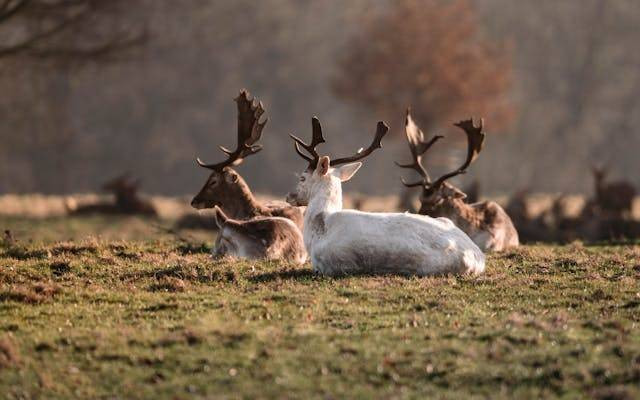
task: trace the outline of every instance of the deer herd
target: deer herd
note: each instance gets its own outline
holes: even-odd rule
[[[226,158],[223,162],[208,164],[197,159],[198,165],[212,171],[199,193],[192,199],[191,206],[197,209],[212,208],[219,231],[212,255],[254,259],[276,259],[301,264],[309,259],[315,272],[331,276],[351,273],[368,274],[399,274],[424,276],[440,274],[480,274],[485,268],[485,251],[499,251],[518,246],[518,235],[507,213],[496,202],[465,203],[466,195],[446,180],[465,172],[481,151],[484,140],[483,120],[478,127],[470,119],[454,124],[466,133],[468,145],[467,158],[461,167],[432,181],[422,162],[423,155],[442,137],[437,135],[428,141],[407,111],[405,130],[412,159],[411,163],[397,165],[403,168],[411,168],[420,174],[421,179],[414,183],[403,182],[406,186],[422,188],[420,213],[375,213],[343,209],[342,184],[352,178],[362,165],[363,160],[379,149],[389,127],[383,122],[378,122],[371,145],[350,155],[336,158],[318,153],[317,147],[326,142],[319,119],[313,117],[311,139],[308,143],[291,134],[295,152],[308,164],[299,175],[297,186],[286,198],[288,204],[262,204],[255,198],[245,180],[232,168],[263,149],[259,142],[267,121],[263,105],[243,90],[236,99],[238,116],[237,145],[233,151],[220,147]]]
[[[190,202],[196,210],[213,209],[213,221],[219,232],[211,255],[218,257],[277,260],[300,264],[310,260],[314,271],[329,276],[345,274],[396,274],[424,276],[442,274],[480,274],[485,268],[485,252],[499,252],[517,247],[521,241],[568,241],[580,238],[593,241],[640,236],[640,223],[631,218],[636,189],[627,182],[606,181],[606,168],[592,168],[595,185],[593,198],[588,200],[578,215],[566,214],[566,196],[559,196],[547,211],[534,217],[530,210],[528,190],[519,191],[509,201],[505,210],[495,201],[478,201],[478,181],[463,191],[451,183],[450,179],[465,173],[481,152],[485,141],[484,121],[464,120],[452,124],[465,134],[467,146],[466,158],[458,168],[432,179],[424,164],[424,158],[445,137],[438,135],[428,138],[406,110],[405,133],[409,149],[410,162],[395,162],[399,168],[416,172],[420,179],[411,182],[400,179],[404,187],[420,189],[419,206],[416,213],[408,190],[399,198],[403,213],[383,212],[375,213],[343,209],[342,184],[350,180],[362,166],[365,159],[382,147],[382,141],[389,129],[383,121],[378,122],[372,141],[368,147],[346,156],[336,157],[320,154],[316,148],[326,142],[319,119],[312,118],[311,138],[308,143],[291,134],[293,149],[306,163],[294,190],[287,195],[286,202],[263,203],[256,198],[243,178],[234,168],[264,148],[259,142],[267,122],[263,105],[243,89],[235,100],[237,107],[237,141],[234,151],[220,146],[225,158],[218,163],[205,163],[198,158],[196,164],[211,171],[203,187]],[[71,214],[106,213],[157,215],[154,205],[137,194],[139,183],[124,175],[104,184],[103,190],[114,193],[114,202],[80,206],[70,201],[67,208]],[[185,228],[194,222],[187,218]]]

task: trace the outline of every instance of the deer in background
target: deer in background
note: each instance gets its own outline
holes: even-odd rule
[[[113,194],[115,198],[115,203],[108,203],[90,204],[78,206],[73,199],[67,200],[66,205],[71,215],[81,215],[102,213],[105,214],[136,214],[156,217],[158,214],[156,209],[152,203],[148,200],[141,198],[138,193],[140,184],[140,180],[132,181],[128,174],[124,174],[107,182],[102,186],[102,190]]]
[[[242,90],[236,99],[238,115],[237,138],[237,145],[235,150],[231,151],[221,146],[220,149],[227,155],[227,159],[219,163],[207,164],[197,159],[198,165],[212,171],[205,184],[191,202],[192,207],[199,210],[219,206],[224,213],[235,220],[245,220],[257,217],[282,217],[290,219],[301,229],[303,221],[303,214],[300,208],[291,206],[285,203],[271,204],[262,204],[255,198],[246,182],[232,167],[241,164],[245,158],[257,153],[263,148],[257,144],[268,119],[261,122],[260,119],[265,111],[262,103],[250,98],[249,94],[246,90]]]
[[[465,203],[466,194],[446,181],[458,175],[465,173],[467,168],[477,157],[482,148],[485,135],[483,131],[483,120],[477,128],[471,119],[458,122],[454,125],[462,129],[466,134],[468,146],[467,156],[465,161],[461,167],[444,175],[432,182],[428,173],[422,164],[422,156],[443,136],[434,136],[430,141],[425,141],[425,136],[412,119],[409,110],[407,110],[405,126],[405,132],[413,160],[412,163],[406,164],[395,163],[400,167],[414,170],[422,177],[419,181],[411,183],[401,180],[406,187],[422,187],[422,192],[420,198],[421,205],[419,213],[433,217],[444,217],[448,218],[463,231],[484,251],[501,251],[519,245],[518,234],[510,218],[500,205],[493,201],[487,201],[471,204]]]
[[[317,145],[324,142],[319,121],[314,117],[311,143],[307,144],[293,135],[296,152],[309,163],[306,169],[300,176],[296,189],[287,198],[290,204],[306,207],[303,233],[305,246],[310,257],[314,271],[330,276],[354,273],[375,274],[402,274],[423,276],[450,273],[481,273],[485,266],[484,254],[469,238],[449,220],[405,213],[373,213],[342,209],[342,183],[348,181],[362,165],[360,161],[381,146],[381,139],[389,130],[383,122],[379,122],[373,143],[366,149],[350,157],[331,160],[327,156],[320,157],[316,150]],[[302,148],[309,154],[304,155]]]
[[[530,191],[527,187],[513,193],[508,200],[505,206],[505,211],[512,221],[517,231],[519,240],[524,242],[555,241],[558,235],[554,231],[549,223],[548,213],[536,214],[532,208],[533,199]]]
[[[621,216],[627,214],[631,214],[633,206],[633,202],[636,195],[636,190],[629,182],[623,181],[606,182],[607,169],[603,167],[592,167],[592,172],[594,177],[595,189],[595,201],[590,203],[600,208],[600,210]]]

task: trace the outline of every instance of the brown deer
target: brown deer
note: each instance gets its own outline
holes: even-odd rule
[[[607,169],[603,167],[592,167],[592,171],[595,185],[595,201],[590,204],[599,207],[602,211],[621,216],[632,212],[633,202],[636,195],[636,190],[629,182],[623,181],[606,182]]]
[[[519,245],[518,234],[511,220],[501,206],[491,200],[472,204],[465,203],[466,196],[461,190],[445,181],[451,178],[465,173],[468,167],[477,157],[482,148],[485,135],[483,131],[483,120],[477,128],[471,119],[458,122],[454,125],[462,129],[467,136],[468,148],[467,156],[463,165],[457,169],[444,175],[432,182],[428,173],[422,164],[422,156],[443,136],[435,136],[426,142],[424,134],[414,122],[407,109],[405,131],[413,159],[413,163],[405,164],[396,163],[399,167],[412,169],[421,175],[421,180],[411,183],[401,180],[406,187],[422,187],[422,192],[420,197],[421,205],[419,213],[433,217],[445,217],[450,219],[461,229],[484,251],[500,251]]]
[[[221,146],[220,149],[227,155],[227,159],[219,163],[207,164],[198,159],[197,164],[212,171],[204,186],[191,202],[192,207],[196,209],[205,209],[217,206],[221,208],[225,214],[236,220],[245,220],[257,217],[282,217],[290,219],[301,229],[303,222],[303,211],[298,207],[294,207],[285,203],[279,204],[262,204],[255,198],[245,180],[231,167],[239,165],[247,157],[257,153],[263,148],[257,144],[268,119],[261,122],[260,119],[265,111],[262,103],[250,98],[247,90],[242,90],[236,99],[238,115],[237,146],[235,150],[231,151]]]
[[[67,207],[71,215],[77,215],[96,214],[100,213],[105,214],[133,214],[151,216],[156,217],[158,214],[156,209],[152,203],[148,200],[141,198],[138,193],[140,184],[139,180],[131,180],[128,174],[124,174],[103,184],[102,190],[113,194],[115,199],[115,203],[106,203],[90,204],[78,206],[72,201],[67,201]]]
[[[227,256],[251,259],[288,260],[298,264],[303,264],[307,258],[301,231],[290,219],[279,217],[258,217],[241,221],[228,218],[219,207],[214,207],[215,220],[219,233],[212,252],[213,257],[222,257]]]

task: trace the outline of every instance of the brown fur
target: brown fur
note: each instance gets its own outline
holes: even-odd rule
[[[192,206],[199,209],[212,208],[218,206],[233,219],[246,220],[258,217],[281,217],[291,219],[301,230],[303,225],[303,213],[301,208],[288,205],[262,205],[254,196],[245,180],[232,168],[227,167],[221,172],[213,171],[204,186],[191,202]]]
[[[636,192],[635,188],[629,182],[623,181],[606,182],[607,171],[603,168],[593,168],[593,172],[595,187],[595,204],[603,211],[617,215],[621,215],[631,213],[634,199]]]
[[[260,204],[255,198],[245,180],[231,167],[239,165],[247,157],[257,153],[263,148],[258,143],[268,119],[260,120],[265,111],[262,103],[255,98],[251,98],[250,94],[243,89],[235,100],[237,105],[238,121],[237,145],[234,151],[221,148],[227,157],[224,161],[213,164],[205,164],[197,158],[199,165],[212,171],[204,186],[192,200],[191,205],[197,209],[220,207],[234,219],[245,220],[257,217],[268,217],[277,216],[291,219],[301,230],[303,223],[303,214],[301,209],[284,204],[279,206],[268,206]]]
[[[450,219],[463,231],[484,251],[498,251],[519,246],[518,234],[511,220],[504,210],[495,202],[485,202],[469,204],[465,203],[466,194],[446,181],[451,178],[464,173],[482,150],[485,137],[483,129],[484,123],[482,119],[477,127],[472,119],[464,120],[454,124],[465,132],[467,140],[467,156],[463,164],[452,172],[447,173],[432,181],[427,171],[422,164],[422,156],[443,136],[435,136],[427,142],[424,133],[416,124],[407,109],[405,124],[405,132],[412,157],[412,163],[395,163],[400,167],[414,170],[422,177],[418,182],[408,183],[403,180],[403,184],[408,187],[422,187],[420,214],[424,214],[433,217],[445,217]]]
[[[320,212],[313,218],[312,225],[314,229],[313,229],[317,235],[321,235],[325,234],[326,230],[325,218],[325,214],[324,212]]]
[[[291,260],[302,264],[306,258],[306,253],[301,232],[292,222],[286,219],[277,217],[258,217],[244,221],[227,218],[220,209],[216,206],[216,221],[221,231],[213,251],[213,255],[222,256],[226,255],[254,259],[282,259]]]
[[[502,207],[494,201],[487,201],[471,204],[466,203],[464,193],[446,181],[435,194],[424,189],[421,198],[420,214],[436,217],[444,217],[448,218],[476,242],[475,238],[486,231],[492,239],[498,237],[501,230],[505,233],[503,240],[490,246],[485,250],[494,250],[499,251],[518,246],[519,242],[518,233],[512,221]]]

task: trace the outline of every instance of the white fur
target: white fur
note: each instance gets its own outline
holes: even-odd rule
[[[481,274],[485,267],[485,256],[467,235],[446,218],[436,218],[406,213],[370,213],[351,210],[342,210],[341,178],[346,181],[357,171],[360,163],[346,165],[336,169],[328,168],[328,157],[321,157],[316,171],[303,173],[296,193],[289,196],[291,200],[299,205],[308,204],[305,214],[303,237],[314,270],[327,275],[335,275],[349,273],[394,274],[413,274],[421,276],[450,273],[457,274]]]

